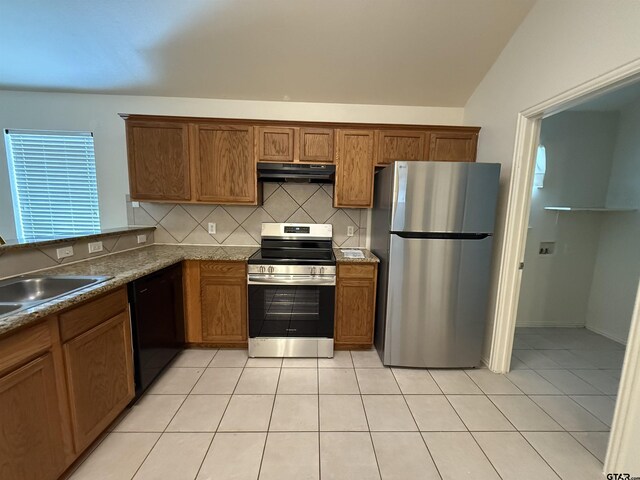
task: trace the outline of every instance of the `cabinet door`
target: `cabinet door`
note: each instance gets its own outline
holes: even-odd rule
[[[334,163],[334,130],[327,128],[308,128],[302,127],[299,132],[300,138],[300,147],[299,158],[300,162]]]
[[[246,278],[230,278],[201,276],[201,307],[202,329],[202,341],[206,343],[231,344],[247,342],[247,291]]]
[[[194,178],[196,186],[196,200],[206,202],[228,204],[256,204],[257,194],[256,168],[253,153],[253,127],[247,126],[224,126],[212,124],[200,124],[194,126],[193,143],[195,165]]]
[[[411,131],[390,130],[386,131],[379,131],[377,141],[378,141],[377,164],[385,165],[397,160],[408,160],[415,161],[424,160],[426,155],[425,146],[426,133],[419,131]]]
[[[257,127],[258,141],[258,157],[259,161],[290,162],[294,162],[294,145],[295,131],[293,128],[271,127]]]
[[[476,158],[476,150],[478,137],[477,133],[459,132],[436,132],[430,132],[430,142],[428,156],[428,160],[433,161],[464,161],[473,162]]]
[[[374,169],[373,155],[374,135],[373,131],[365,130],[338,130],[337,153],[337,163],[334,196],[334,207],[344,207],[367,208],[372,206]]]
[[[144,122],[126,121],[129,176],[131,198],[135,200],[146,200],[187,201],[191,199],[188,127],[182,123],[156,122]]]
[[[57,478],[66,467],[63,437],[63,419],[60,413],[62,399],[56,387],[53,354],[47,353],[15,371],[0,378],[0,477],[17,480],[44,480]]]
[[[338,281],[337,290],[335,344],[355,344],[372,345],[373,337],[375,290],[374,281],[370,279],[346,279]]]
[[[120,413],[134,396],[134,388],[130,324],[128,312],[123,312],[64,344],[63,348],[64,352],[76,451],[80,451],[90,444]]]

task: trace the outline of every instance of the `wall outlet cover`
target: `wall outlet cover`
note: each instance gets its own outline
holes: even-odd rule
[[[146,243],[147,239],[147,238],[146,234],[139,234],[141,235],[137,235],[137,244]]]
[[[88,243],[88,249],[89,253],[95,253],[103,251],[103,245],[101,241],[96,241],[98,242],[92,242]]]
[[[73,247],[71,246],[66,246],[68,247],[64,247],[56,249],[57,258],[60,259],[66,258],[74,255]]]
[[[355,229],[354,226],[348,226],[347,229],[347,236],[349,237],[353,237],[355,233]]]
[[[208,233],[212,235],[217,233],[217,228],[216,223],[211,222],[209,223],[208,224]]]

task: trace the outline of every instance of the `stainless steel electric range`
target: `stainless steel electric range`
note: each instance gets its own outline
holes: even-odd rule
[[[333,343],[336,272],[336,262],[332,247],[332,224],[262,223],[261,249],[248,259],[249,319],[249,357],[333,357]]]

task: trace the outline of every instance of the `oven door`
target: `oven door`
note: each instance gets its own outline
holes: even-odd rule
[[[270,276],[250,274],[248,283],[249,297],[249,338],[285,337],[312,338],[333,338],[335,293],[335,276],[316,277],[296,275]]]

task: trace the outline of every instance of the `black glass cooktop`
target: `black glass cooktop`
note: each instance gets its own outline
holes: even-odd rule
[[[294,248],[289,249],[279,248],[265,248],[263,247],[252,255],[247,262],[253,264],[304,264],[327,265],[335,265],[336,261],[332,249],[327,249],[318,250],[314,249]]]

